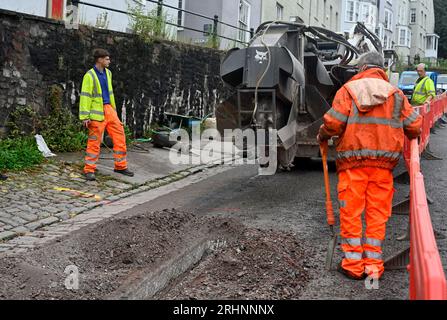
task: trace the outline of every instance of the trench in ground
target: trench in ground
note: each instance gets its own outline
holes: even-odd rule
[[[242,299],[297,299],[310,279],[305,252],[296,235],[291,233],[243,226],[237,219],[201,216],[172,209],[124,217],[113,218],[85,228],[24,254],[0,258],[0,299]]]

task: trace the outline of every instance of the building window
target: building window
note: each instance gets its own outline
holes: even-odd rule
[[[361,17],[360,15],[361,20],[360,21],[366,24],[368,24],[374,26],[373,28],[375,28],[376,23],[375,14],[375,7],[372,5],[368,3],[363,3],[361,7]]]
[[[345,21],[348,22],[355,22],[359,21],[359,20],[363,14],[363,10],[361,13],[360,3],[359,1],[349,0],[346,3],[346,10]],[[362,11],[364,7],[364,5],[368,6],[368,4],[364,4],[362,7]]]
[[[323,5],[324,6],[323,9],[323,23],[325,24],[328,17],[327,16],[327,0],[324,0]]]
[[[183,27],[184,25],[184,16],[183,11],[178,10],[177,19],[177,23],[179,27]],[[178,8],[180,9],[184,9],[184,0],[178,0]]]
[[[392,24],[393,15],[391,11],[387,9],[385,9],[385,29],[391,30]]]
[[[407,27],[400,27],[399,30],[399,36],[398,45],[401,46],[405,46],[410,47],[411,45],[411,32],[409,28]]]
[[[329,28],[332,29],[333,27],[333,8],[334,7],[330,6],[330,14],[329,19],[330,17]]]
[[[360,2],[356,1],[355,4],[355,21],[358,22],[360,17]]]
[[[245,42],[249,41],[249,32],[247,32],[249,30],[250,20],[249,22],[250,16],[250,5],[248,2],[244,0],[240,0],[239,7],[239,20],[238,27],[243,30],[239,30],[238,40]],[[244,30],[248,30],[246,31],[242,31]]]
[[[406,30],[402,29],[400,31],[399,41],[399,45],[401,46],[405,46],[406,44]]]
[[[338,31],[339,31],[339,14],[337,11],[335,17],[335,30]]]
[[[320,6],[319,4],[320,0],[314,0],[316,4],[316,8],[314,16],[315,20],[318,21],[318,17],[320,13]]]
[[[407,23],[407,3],[405,2],[400,6],[399,15],[399,24],[402,25],[406,25]]]
[[[410,23],[414,24],[415,22],[416,24],[416,10],[417,9],[413,8],[411,10],[411,19]]]
[[[369,4],[362,4],[362,13],[361,17],[363,22],[366,23],[368,23],[369,17],[370,16],[369,9]]]
[[[355,22],[354,17],[355,19],[355,1],[349,0],[348,0],[346,4],[346,21],[349,22]]]
[[[434,48],[433,37],[429,36],[428,35],[427,40],[426,49],[431,50],[435,49]]]
[[[379,25],[377,29],[376,33],[381,40],[383,44],[384,42],[384,33],[383,24],[379,24]]]
[[[283,20],[284,12],[284,8],[280,3],[276,3],[276,9],[277,15],[276,13],[277,19],[278,20],[282,21]]]

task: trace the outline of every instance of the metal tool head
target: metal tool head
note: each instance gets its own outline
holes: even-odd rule
[[[326,270],[330,271],[332,269],[333,259],[336,247],[338,243],[338,236],[334,234],[329,242],[326,257]]]

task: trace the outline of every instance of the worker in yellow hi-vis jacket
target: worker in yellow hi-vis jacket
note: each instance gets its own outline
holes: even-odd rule
[[[418,80],[417,80],[414,88],[414,92],[410,103],[414,106],[419,106],[428,103],[436,97],[436,90],[435,85],[433,81],[426,73],[425,64],[419,64],[416,69],[419,76]]]
[[[135,175],[127,167],[127,154],[126,141],[124,129],[122,122],[118,118],[112,84],[112,73],[108,68],[110,64],[110,55],[105,49],[96,49],[94,52],[95,66],[84,75],[80,97],[80,101],[79,116],[85,127],[89,129],[89,133],[85,161],[84,172],[87,180],[91,181],[96,179],[95,176],[96,165],[100,155],[100,149],[101,141],[105,128],[112,139],[115,164],[115,172],[130,176]]]

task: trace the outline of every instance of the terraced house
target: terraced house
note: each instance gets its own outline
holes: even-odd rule
[[[434,14],[433,0],[365,0],[361,1],[355,0],[343,0],[341,5],[342,15],[342,19],[341,23],[343,32],[351,32],[356,22],[360,21],[365,23],[368,28],[379,36],[386,49],[395,49],[403,61],[413,63],[415,58],[437,60],[438,42],[439,36],[435,34],[434,29],[435,25]]]
[[[169,23],[178,24],[178,28],[169,24],[170,38],[198,45],[209,44],[211,32],[216,28],[219,39],[218,47],[224,50],[236,46],[240,46],[249,41],[251,35],[262,22],[279,20],[283,21],[300,22],[311,25],[320,26],[337,32],[350,33],[358,21],[363,22],[368,28],[379,36],[385,49],[396,49],[402,61],[410,63],[425,58],[435,62],[437,58],[439,37],[434,31],[435,24],[433,0],[210,0],[206,1],[192,0],[163,0],[164,9],[168,16]],[[79,19],[81,23],[119,31],[130,31],[128,19],[125,14],[84,5],[79,5]],[[65,7],[70,1],[60,0],[41,0],[29,1],[1,0],[0,8],[44,16],[53,17],[52,5],[63,3],[63,16],[66,12]],[[141,5],[144,10],[156,10],[158,1],[152,0],[83,0],[85,2],[123,11],[127,10],[129,5]],[[215,28],[215,18],[219,21]]]
[[[183,6],[188,12],[184,12],[181,24],[185,27],[178,30],[178,39],[185,42],[189,42],[195,44],[206,44],[209,40],[210,34],[214,29],[214,16],[219,22],[216,26],[218,35],[223,36],[219,38],[219,45],[220,49],[228,49],[233,47],[242,45],[250,40],[251,32],[255,30],[261,23],[261,0],[211,0],[205,1],[183,0]],[[200,15],[192,14],[195,13]]]
[[[310,25],[319,26],[330,29],[334,31],[340,31],[340,20],[341,0],[276,0],[264,0],[262,3],[262,21],[274,20],[278,20],[298,22],[303,22]]]

